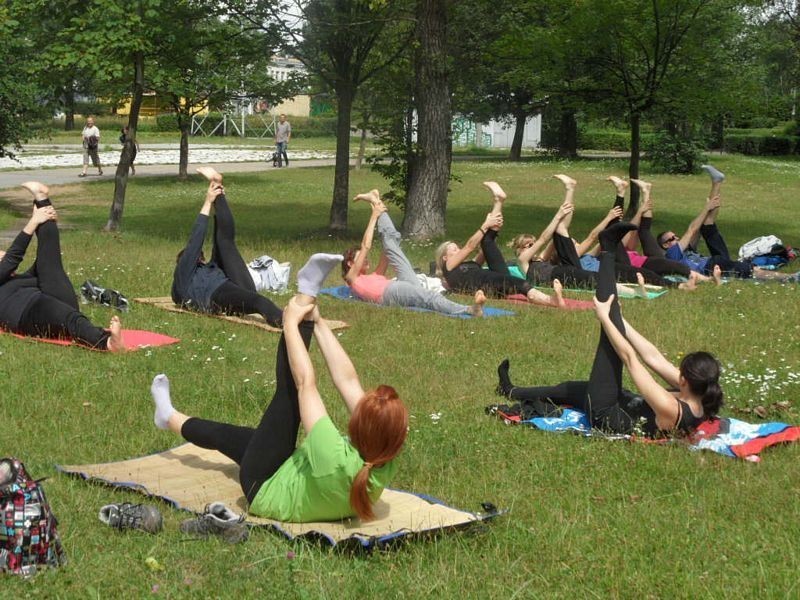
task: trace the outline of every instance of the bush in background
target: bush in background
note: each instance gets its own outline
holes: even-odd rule
[[[645,150],[647,159],[654,171],[673,174],[691,174],[699,171],[699,167],[704,161],[703,151],[704,147],[699,141],[691,137],[667,134],[656,134],[646,143]]]

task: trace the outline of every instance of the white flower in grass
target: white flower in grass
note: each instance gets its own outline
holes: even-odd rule
[[[429,416],[433,424],[437,424],[441,418],[442,414],[441,412],[437,412],[435,413],[431,413]]]

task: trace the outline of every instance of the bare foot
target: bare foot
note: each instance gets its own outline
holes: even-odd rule
[[[380,201],[380,195],[378,189],[374,189],[369,192],[355,195],[352,202],[363,201],[374,204]]]
[[[697,280],[696,273],[691,272],[687,282],[679,284],[679,289],[686,291],[695,291],[697,288]]]
[[[712,272],[712,276],[717,286],[722,285],[722,273],[721,268],[719,265],[715,265]]]
[[[564,184],[567,189],[573,189],[577,186],[577,181],[564,174],[556,174],[552,176],[560,181]]]
[[[124,352],[126,349],[123,341],[122,330],[122,326],[119,317],[115,315],[111,319],[109,329],[111,334],[107,342],[107,349],[111,352]]]
[[[648,299],[648,292],[645,286],[645,280],[643,275],[641,272],[637,272],[636,275],[637,282],[636,293],[640,298]]]
[[[196,172],[202,175],[211,182],[222,183],[222,175],[215,170],[211,167],[201,167],[196,169]]]
[[[555,307],[563,308],[566,304],[563,298],[563,286],[559,279],[554,279],[552,283],[554,294],[551,298],[551,302]]]
[[[643,180],[637,179],[631,179],[630,181],[636,185],[648,198],[650,193],[652,187],[652,183]]]
[[[493,181],[486,181],[482,183],[492,194],[494,200],[501,203],[507,198],[506,194],[499,184]]]
[[[615,176],[610,176],[606,179],[611,182],[616,187],[617,196],[624,197],[626,191],[629,185],[627,181]]]
[[[474,303],[470,311],[473,317],[483,317],[483,312],[484,306],[486,302],[486,296],[483,290],[478,290],[474,296]]]
[[[33,194],[35,200],[43,200],[49,198],[49,188],[43,184],[38,182],[32,181],[27,181],[20,185]]]

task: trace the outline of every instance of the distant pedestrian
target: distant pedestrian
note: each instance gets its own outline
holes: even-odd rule
[[[138,143],[134,139],[133,148],[133,152],[130,167],[131,174],[135,175],[135,167],[134,162],[136,158],[139,148]],[[119,140],[123,147],[127,141],[129,136],[129,128],[130,127],[126,126],[121,129],[121,134]]]
[[[82,131],[82,145],[84,150],[83,157],[83,169],[79,176],[86,177],[90,158],[94,166],[98,168],[98,174],[102,175],[103,173],[98,153],[100,137],[100,131],[95,125],[94,117],[89,116],[86,121],[86,124]]]
[[[279,114],[279,121],[275,127],[275,138],[277,159],[279,168],[282,164],[288,167],[289,161],[287,153],[287,149],[291,136],[291,125],[287,120],[285,114]]]

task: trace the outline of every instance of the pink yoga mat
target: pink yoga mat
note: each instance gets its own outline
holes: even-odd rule
[[[147,347],[153,347],[169,345],[179,342],[181,340],[163,334],[142,330],[122,329],[124,345],[128,351],[133,351]],[[65,346],[76,345],[73,340],[65,339],[55,339],[34,337],[11,333],[15,337],[20,339],[29,340]],[[0,333],[10,333],[6,331],[0,330]],[[91,349],[85,346],[79,346],[89,349]]]

